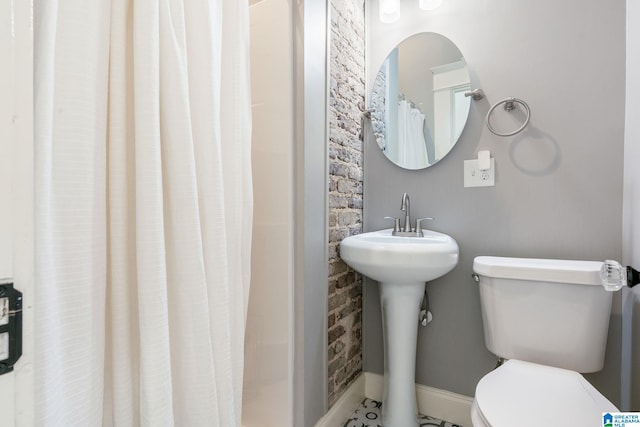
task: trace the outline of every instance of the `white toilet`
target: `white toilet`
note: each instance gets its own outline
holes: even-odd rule
[[[477,385],[471,415],[474,427],[602,426],[602,412],[618,412],[617,408],[602,395],[578,373],[598,372],[603,366],[612,297],[600,284],[599,272],[602,262],[510,258],[481,256],[474,259],[473,271],[478,275],[486,347],[493,353],[508,361],[482,378]]]

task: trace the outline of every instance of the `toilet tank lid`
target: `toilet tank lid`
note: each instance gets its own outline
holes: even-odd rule
[[[591,285],[601,285],[599,273],[603,262],[589,261],[546,259],[479,256],[474,259],[473,269],[476,274],[487,277],[524,280]]]

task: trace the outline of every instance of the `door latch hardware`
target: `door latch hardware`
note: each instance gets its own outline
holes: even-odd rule
[[[13,287],[13,283],[2,283],[0,286],[0,375],[7,373],[12,371],[14,365],[20,357],[22,353],[22,293],[17,290]]]

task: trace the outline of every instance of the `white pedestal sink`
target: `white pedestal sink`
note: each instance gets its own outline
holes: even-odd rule
[[[415,387],[415,373],[418,319],[426,282],[437,278],[449,272],[457,265],[459,250],[456,241],[448,235],[428,230],[423,230],[424,237],[406,237],[392,236],[392,229],[349,236],[340,242],[340,256],[350,266],[361,273],[379,282],[380,298],[382,311],[384,348],[384,390],[382,410],[382,422],[385,427],[403,427],[418,426]]]

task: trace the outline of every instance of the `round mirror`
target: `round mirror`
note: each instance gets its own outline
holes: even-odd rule
[[[459,138],[466,123],[470,107],[470,98],[463,95],[471,89],[469,73],[463,56],[454,43],[444,36],[434,33],[419,33],[406,39],[393,49],[380,67],[374,82],[370,99],[371,120],[376,141],[387,158],[400,167],[413,170],[426,168],[438,162],[451,150]]]

